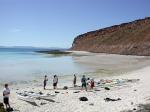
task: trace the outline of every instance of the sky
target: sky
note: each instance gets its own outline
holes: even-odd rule
[[[144,18],[150,16],[150,0],[0,0],[0,46],[23,46],[46,47],[56,47],[67,48],[71,47],[73,41],[75,37],[81,34],[91,31],[114,25],[132,21],[138,19]]]

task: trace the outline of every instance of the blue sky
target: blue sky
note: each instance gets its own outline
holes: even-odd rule
[[[89,31],[98,29],[118,24],[125,22],[128,22],[133,20],[150,16],[150,0],[0,0],[0,46],[25,46],[48,47],[59,47],[66,48],[71,47],[72,42],[74,38],[78,35]]]

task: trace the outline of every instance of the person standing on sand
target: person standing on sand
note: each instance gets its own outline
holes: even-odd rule
[[[56,89],[57,88],[58,78],[55,74],[54,76],[53,83],[53,88]]]
[[[94,79],[91,79],[91,84],[90,85],[92,90],[95,86],[95,84]]]
[[[47,75],[45,75],[44,80],[43,84],[44,82],[44,91],[46,88],[47,82],[48,80]]]
[[[88,89],[91,85],[90,77],[89,79],[88,77],[86,81],[87,87]]]
[[[6,107],[7,110],[9,106],[10,109],[11,108],[9,102],[10,89],[8,88],[8,84],[5,84],[5,87],[3,91],[3,101]]]
[[[84,74],[81,80],[82,86],[82,90],[83,88],[84,86],[86,91],[87,91],[87,87],[85,75]]]
[[[76,74],[74,74],[73,84],[75,88],[76,86],[76,81],[77,77],[76,79]]]

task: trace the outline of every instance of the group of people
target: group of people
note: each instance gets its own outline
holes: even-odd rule
[[[81,82],[82,86],[81,86],[83,90],[84,87],[87,92],[87,87],[90,87],[90,89],[93,89],[95,85],[94,79],[86,78],[84,74],[81,79]],[[57,75],[54,75],[53,80],[53,89],[56,89],[57,87],[58,82],[58,78]],[[76,86],[77,81],[77,77],[75,73],[74,75],[73,82],[73,86],[76,87],[77,85]],[[43,85],[44,89],[46,89],[47,82],[48,80],[47,75],[45,75],[44,80],[44,87]]]
[[[84,87],[87,92],[87,86],[91,88],[89,89],[93,89],[95,86],[95,84],[94,79],[86,78],[84,74],[81,79],[82,86],[82,90]]]
[[[58,78],[57,75],[54,75],[53,82],[53,89],[56,89],[57,87],[58,82]],[[44,86],[43,86],[45,91],[47,83],[48,80],[47,75],[45,75],[44,80],[43,84],[44,82]]]
[[[95,87],[94,80],[95,79],[86,78],[84,74],[81,79],[82,89],[85,88],[86,92],[87,90],[88,85],[91,89],[93,89],[94,85]],[[10,88],[9,90],[8,84],[5,84],[5,87],[3,91],[3,101],[6,107],[6,109],[9,108],[10,109],[11,108],[9,102]],[[53,80],[53,89],[57,89],[58,79],[57,75],[54,75]],[[44,83],[43,81],[44,85],[44,89],[46,89],[47,82],[48,80],[48,78],[45,74],[44,79]],[[76,87],[77,85],[76,86],[77,80],[77,76],[74,74],[73,82],[73,86]]]

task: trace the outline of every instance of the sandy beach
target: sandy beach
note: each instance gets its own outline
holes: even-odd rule
[[[119,80],[119,81],[123,80],[125,82],[115,83],[107,83],[100,85],[97,84],[93,90],[84,91],[86,90],[81,90],[81,87],[72,88],[72,80],[73,76],[69,76],[61,77],[60,80],[66,80],[58,84],[59,90],[53,90],[50,82],[48,82],[47,90],[43,90],[42,84],[43,84],[41,79],[41,83],[34,83],[26,84],[14,85],[10,87],[11,90],[10,103],[16,112],[45,112],[119,112],[123,111],[125,112],[129,110],[137,111],[139,109],[138,106],[140,104],[145,104],[150,103],[150,80],[149,82],[150,76],[150,62],[149,57],[129,56],[114,55],[114,54],[110,55],[104,54],[94,54],[85,52],[86,53],[81,53],[88,56],[77,57],[73,57],[76,63],[85,64],[91,69],[93,69],[93,72],[85,73],[86,77],[94,78],[97,83],[101,79],[114,81]],[[49,94],[50,96],[49,100],[33,98],[32,102],[33,100],[36,105],[34,105],[26,101],[20,99],[17,93],[21,93],[26,92],[24,91],[37,93],[41,92],[44,94]],[[80,101],[79,98],[82,97],[87,97],[89,101]],[[77,85],[81,85],[80,81],[81,73],[77,79]],[[107,98],[114,99],[117,101],[111,101],[103,100]],[[59,89],[65,86],[69,87],[67,90]],[[105,87],[109,87],[110,90],[106,90]],[[101,69],[104,72],[100,72]],[[2,95],[0,98],[2,101]],[[116,100],[119,98],[121,100]]]
[[[0,0],[0,112],[150,112],[150,0],[99,0],[17,0]]]

